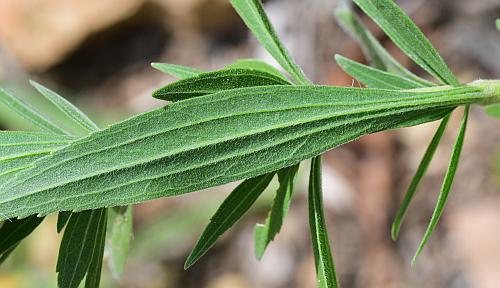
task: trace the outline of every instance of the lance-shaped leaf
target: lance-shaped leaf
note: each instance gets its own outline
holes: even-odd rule
[[[165,63],[151,63],[151,66],[156,69],[162,72],[180,79],[183,79],[193,77],[198,75],[202,73],[204,73],[204,71],[189,67],[185,66],[178,65]]]
[[[353,0],[357,5],[380,26],[380,27],[407,56],[429,73],[444,83],[452,85],[458,85],[459,83],[442,58],[422,32],[393,0]]]
[[[450,115],[447,115],[441,122],[430,143],[427,148],[414,176],[404,197],[399,207],[391,228],[391,235],[393,240],[397,239],[403,222],[407,212],[408,208],[423,177],[424,176],[437,149],[444,133],[450,118]]]
[[[339,287],[332,255],[330,247],[328,234],[323,210],[321,168],[321,156],[317,156],[312,159],[309,181],[308,203],[309,219],[309,223],[313,250],[318,282],[318,287],[323,288],[334,288]]]
[[[279,186],[270,211],[268,216],[264,224],[257,224],[255,228],[254,237],[256,258],[260,260],[262,257],[266,248],[270,242],[274,240],[275,237],[279,232],[288,211],[292,197],[294,180],[299,167],[299,165],[294,165],[294,166],[280,170],[278,173],[279,182]]]
[[[445,176],[434,212],[432,216],[429,224],[421,242],[412,260],[412,264],[414,264],[417,258],[422,251],[425,245],[429,239],[436,227],[442,214],[450,192],[458,166],[459,161],[464,141],[467,124],[468,117],[469,113],[469,109],[468,105],[465,109],[459,133],[455,142],[452,153],[448,168]]]
[[[496,82],[484,81],[477,84],[454,87],[446,86],[401,91],[317,86],[267,86],[230,90],[174,103],[165,107],[137,116],[94,133],[36,162],[33,168],[20,172],[16,180],[0,189],[0,212],[10,218],[35,214],[43,215],[56,211],[81,210],[126,205],[162,197],[173,196],[264,174],[284,168],[367,134],[393,128],[419,124],[441,118],[456,106],[471,103],[487,103],[500,100],[496,94],[486,93]]]
[[[90,210],[78,213],[73,213],[67,225],[61,244],[59,251],[59,255],[56,270],[58,273],[58,283],[59,287],[72,288],[77,288],[89,270],[97,267],[90,267],[97,265],[98,261],[94,261],[99,255],[99,250],[104,243],[101,238],[103,224],[105,235],[106,215],[106,209],[98,209],[96,210]],[[96,274],[92,271],[91,278]],[[91,280],[95,283],[95,279]]]
[[[197,243],[191,252],[185,264],[185,270],[191,266],[209,250],[220,236],[237,222],[248,210],[267,187],[274,176],[274,173],[270,173],[262,177],[258,177],[246,180],[236,187],[224,201],[220,206],[212,217],[209,224],[205,229]]]
[[[274,67],[260,60],[254,59],[241,59],[231,64],[226,66],[226,68],[231,68],[248,69],[260,71],[268,73],[280,78],[288,82],[287,78],[278,70]]]
[[[132,232],[132,206],[124,206],[122,207],[115,207],[109,209],[108,229],[107,233],[105,251],[108,261],[108,266],[114,279],[119,279],[123,273],[129,249]]]
[[[43,218],[36,217],[36,215],[35,215],[22,219],[12,219],[6,220],[3,224],[0,229],[0,235],[2,236],[0,239],[0,255],[2,256],[7,253],[7,254],[17,246],[19,242],[29,235],[43,220]]]
[[[496,26],[499,31],[500,29],[500,19],[498,19],[494,22],[496,22]]]
[[[0,102],[7,106],[9,109],[16,113],[23,118],[27,120],[37,127],[44,131],[59,134],[68,134],[62,126],[52,120],[48,117],[42,114],[21,99],[19,98],[9,91],[0,87]]]
[[[300,84],[310,84],[310,82],[299,66],[293,60],[284,46],[279,39],[263,8],[260,0],[231,0],[231,3],[240,16],[261,44],[285,70]]]
[[[335,60],[344,71],[362,83],[371,88],[390,89],[406,89],[427,87],[427,86],[407,78],[394,74],[390,73],[361,64],[340,55],[335,55]]]
[[[68,120],[82,128],[87,132],[91,132],[99,130],[96,124],[88,118],[85,114],[64,98],[53,91],[42,85],[36,82],[31,80],[30,84],[49,100],[55,107],[66,115]]]
[[[361,47],[365,56],[373,67],[380,70],[400,75],[413,81],[421,84],[425,86],[432,86],[435,84],[417,76],[407,69],[396,60],[381,44],[359,18],[352,9],[352,4],[351,0],[344,0],[340,2],[338,7],[335,12],[335,16],[341,27],[357,41]]]
[[[99,288],[100,284],[101,274],[103,262],[103,258],[105,247],[105,242],[107,227],[107,213],[108,209],[99,209],[92,212],[99,214],[99,219],[98,223],[91,224],[97,226],[97,232],[92,239],[94,246],[91,251],[92,251],[92,256],[85,280],[85,288]],[[122,235],[126,237],[130,237],[130,233],[129,235]],[[92,220],[87,220],[90,222]]]
[[[212,94],[220,91],[248,87],[275,85],[290,85],[288,81],[269,73],[257,70],[245,69],[237,69],[233,68],[199,74],[198,76],[184,79],[170,84],[153,92],[153,97],[164,100],[173,101],[178,101],[209,94]]]

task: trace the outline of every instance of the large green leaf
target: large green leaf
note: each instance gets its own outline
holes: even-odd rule
[[[120,207],[109,208],[109,215],[106,245],[105,249],[108,260],[109,269],[113,277],[117,279],[121,277],[123,273],[130,245],[130,242],[132,234],[132,226],[133,222],[132,215],[132,206],[124,206]]]
[[[61,244],[59,251],[59,255],[56,270],[58,273],[58,286],[66,288],[77,288],[89,270],[92,270],[91,280],[94,284],[96,282],[94,270],[100,261],[95,261],[100,254],[99,250],[104,244],[102,237],[102,228],[104,224],[104,232],[105,234],[106,217],[106,209],[99,209],[95,210],[90,210],[72,214],[67,225]],[[102,261],[102,255],[99,260]]]
[[[173,101],[178,101],[215,93],[220,91],[248,87],[260,86],[279,85],[290,85],[288,81],[269,73],[256,70],[236,68],[232,68],[211,72],[203,73],[193,77],[184,79],[167,85],[153,92],[153,97],[164,100]]]
[[[266,188],[274,176],[275,173],[270,173],[262,177],[258,177],[245,180],[233,190],[220,206],[212,217],[208,225],[203,232],[200,238],[187,259],[185,265],[186,269],[190,267],[210,249],[221,235],[231,227],[244,215]]]
[[[270,242],[274,240],[275,236],[279,233],[284,220],[288,212],[292,196],[294,180],[298,170],[299,166],[298,164],[278,171],[279,187],[277,191],[268,216],[264,224],[257,224],[255,228],[254,237],[256,258],[260,260],[263,255],[265,250]]]
[[[34,167],[19,173],[18,180],[0,189],[0,212],[10,218],[38,213],[42,215],[56,211],[81,210],[110,206],[126,205],[166,196],[173,196],[271,172],[294,164],[369,133],[431,121],[442,117],[456,106],[469,103],[498,101],[498,96],[486,92],[497,82],[481,82],[481,84],[455,87],[447,86],[400,91],[318,86],[268,86],[230,90],[179,102],[129,119],[77,141],[36,162]]]
[[[412,260],[412,264],[415,263],[416,259],[422,251],[425,245],[429,239],[436,227],[442,214],[450,192],[458,166],[459,161],[463,146],[467,124],[468,117],[469,113],[469,108],[468,105],[465,109],[459,133],[454,146],[453,149],[450,161],[441,189],[435,209],[427,229],[421,242]]]
[[[27,120],[37,127],[47,132],[59,134],[69,134],[65,130],[65,128],[39,112],[21,99],[17,97],[9,91],[0,87],[0,102],[7,106],[8,108],[23,118]]]
[[[231,0],[231,3],[240,16],[261,44],[286,71],[300,84],[310,84],[310,82],[299,66],[293,60],[284,46],[279,39],[266,14],[265,13],[260,0]]]
[[[309,224],[314,256],[318,282],[320,288],[334,288],[339,287],[332,255],[330,247],[328,234],[323,210],[321,168],[321,156],[318,156],[312,159],[309,183],[308,203],[309,219]]]
[[[13,179],[15,174],[22,170],[30,167],[37,160],[48,155],[52,152],[70,143],[75,138],[68,136],[36,132],[1,131],[0,132],[0,187]]]
[[[380,26],[380,27],[407,56],[429,73],[446,84],[455,85],[460,83],[449,69],[445,62],[422,32],[393,0],[353,0],[357,5]]]
[[[428,87],[420,83],[404,77],[367,66],[356,62],[340,55],[335,55],[335,59],[339,65],[345,72],[370,88],[391,89],[406,89]]]

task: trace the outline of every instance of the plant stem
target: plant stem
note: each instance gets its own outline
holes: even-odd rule
[[[473,82],[472,82],[466,85],[477,87],[481,89],[484,95],[484,100],[476,104],[487,106],[485,105],[488,105],[500,103],[500,80],[477,80]]]

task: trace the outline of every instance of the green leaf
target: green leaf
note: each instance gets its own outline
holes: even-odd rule
[[[36,162],[33,168],[20,172],[16,180],[0,188],[0,212],[10,218],[28,216],[37,213],[41,215],[57,211],[82,210],[127,205],[157,198],[178,195],[238,180],[265,174],[294,164],[367,134],[408,125],[414,125],[442,118],[453,108],[460,105],[498,101],[488,87],[497,82],[481,82],[481,85],[445,86],[402,91],[318,86],[271,86],[236,89],[178,102],[129,119],[92,134],[69,145]]]
[[[66,115],[68,120],[69,120],[85,130],[87,132],[93,132],[99,130],[96,124],[91,120],[81,111],[76,107],[64,98],[53,91],[34,81],[30,79],[30,84],[51,102],[55,107]]]
[[[107,222],[107,213],[108,209],[100,209],[92,211],[95,213],[100,214],[98,223],[91,224],[97,226],[97,233],[92,240],[94,240],[94,246],[92,249],[92,258],[87,273],[85,281],[85,288],[100,288],[100,283],[103,258],[104,254]]]
[[[497,19],[496,22],[496,26],[499,31],[500,29],[500,19]]]
[[[75,138],[62,135],[34,132],[1,131],[0,132],[0,187],[13,179],[15,174],[22,170],[26,169],[32,166],[35,161],[50,154],[52,152],[69,144]]]
[[[112,275],[115,279],[119,279],[123,273],[127,257],[129,250],[132,233],[132,206],[124,206],[120,207],[110,208],[108,223],[107,240],[105,249],[108,256],[108,265]]]
[[[199,74],[204,73],[204,71],[189,67],[179,65],[164,63],[151,63],[151,66],[156,69],[162,72],[180,79],[183,79],[197,76]]]
[[[299,167],[298,164],[291,167],[283,169],[278,172],[278,176],[280,184],[275,197],[269,214],[264,224],[257,224],[255,228],[254,237],[256,258],[260,260],[262,257],[269,243],[274,240],[275,237],[279,232],[288,211],[292,197],[294,179]]]
[[[495,105],[490,105],[485,107],[485,110],[488,115],[495,118],[500,118],[500,104],[493,104]]]
[[[19,242],[29,235],[32,231],[36,229],[43,219],[34,215],[27,218],[21,219],[9,219],[4,222],[0,229],[0,255],[7,253],[15,248]]]
[[[354,39],[358,42],[362,49],[364,54],[373,67],[393,74],[397,74],[426,86],[432,86],[435,84],[417,76],[407,69],[396,60],[381,44],[359,18],[352,9],[352,2],[349,0],[343,0],[339,5],[335,12],[336,18],[342,28]]]
[[[456,172],[458,165],[464,141],[467,124],[468,117],[469,113],[469,108],[468,105],[465,109],[459,133],[456,140],[452,153],[449,165],[444,179],[435,209],[427,229],[421,242],[412,260],[412,265],[415,263],[416,259],[422,251],[425,245],[429,239],[436,227],[442,214],[450,192]]]
[[[393,0],[353,0],[357,5],[380,26],[380,27],[407,56],[429,73],[444,83],[451,85],[458,85],[459,83],[442,58],[422,32],[400,8]]]
[[[423,157],[411,182],[403,200],[399,207],[391,228],[391,235],[393,240],[397,240],[402,224],[407,213],[408,208],[420,183],[432,160],[438,147],[446,128],[450,118],[450,115],[447,115],[441,122],[430,143],[427,148]]]
[[[233,190],[227,198],[223,202],[212,217],[208,225],[203,232],[200,238],[191,252],[184,266],[186,270],[202,257],[214,244],[221,235],[231,227],[244,215],[266,188],[274,176],[275,173],[269,173],[269,174],[245,180]]]
[[[72,212],[70,211],[61,211],[58,213],[57,226],[56,224],[57,233],[60,233],[63,229],[69,220],[72,214]]]
[[[240,16],[261,44],[285,70],[300,84],[310,84],[310,82],[299,66],[293,60],[284,46],[279,39],[263,8],[260,0],[231,0],[231,3]]]
[[[231,64],[226,66],[226,68],[241,69],[248,69],[255,70],[268,73],[280,78],[288,82],[287,78],[278,70],[274,67],[260,60],[254,59],[240,59],[235,62]]]
[[[315,259],[315,263],[319,287],[323,288],[332,288],[339,287],[332,255],[329,243],[329,239],[323,210],[322,194],[321,163],[321,156],[317,156],[312,159],[309,183],[308,203],[310,232]]]
[[[29,121],[37,127],[47,132],[59,134],[67,134],[64,128],[51,120],[51,119],[44,115],[43,115],[28,104],[7,90],[0,87],[0,102],[7,106],[8,108],[16,113],[23,118]]]
[[[426,87],[426,86],[407,78],[370,67],[356,62],[340,55],[335,55],[335,59],[339,65],[345,72],[370,88],[391,89],[406,89]]]
[[[247,87],[275,85],[289,85],[290,83],[281,78],[268,73],[257,70],[243,69],[226,69],[218,71],[203,73],[191,78],[184,79],[170,84],[153,92],[153,97],[164,100],[173,101],[178,101],[214,93],[221,91]]]
[[[106,209],[100,209],[96,210],[90,210],[72,214],[65,231],[61,242],[56,270],[58,273],[58,286],[66,288],[77,288],[89,270],[92,284],[96,282],[96,269],[100,267],[95,267],[102,259],[98,259],[101,247],[104,243],[102,236],[103,232],[102,225],[105,231],[106,215]]]

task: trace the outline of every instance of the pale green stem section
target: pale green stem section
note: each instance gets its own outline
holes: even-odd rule
[[[500,80],[477,80],[475,81],[470,83],[466,85],[468,85],[481,88],[483,91],[485,98],[484,96],[484,101],[476,104],[487,106],[485,105],[488,105],[500,103]]]

